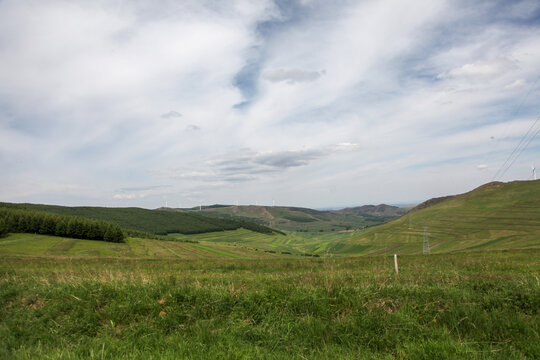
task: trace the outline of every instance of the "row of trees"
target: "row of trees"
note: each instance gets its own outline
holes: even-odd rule
[[[117,224],[108,222],[88,219],[71,216],[58,215],[39,211],[14,209],[8,208],[0,208],[0,235],[11,232],[32,233],[93,240],[101,240],[111,242],[124,242],[125,236],[122,230]]]
[[[93,207],[70,207],[36,204],[16,204],[0,202],[0,209],[8,209],[45,212],[49,214],[56,214],[62,216],[74,216],[82,218],[114,222],[124,229],[157,235],[166,235],[171,233],[194,234],[237,229],[241,227],[250,230],[262,233],[270,234],[277,231],[262,225],[253,223],[249,218],[241,219],[208,216],[191,211],[151,210],[136,208],[115,208]]]

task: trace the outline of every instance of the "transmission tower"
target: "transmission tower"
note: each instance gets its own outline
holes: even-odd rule
[[[423,238],[423,254],[430,254],[430,250],[428,238],[427,227],[424,227]]]

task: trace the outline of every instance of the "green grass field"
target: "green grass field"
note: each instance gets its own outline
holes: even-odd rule
[[[13,236],[0,242],[0,359],[11,359],[364,359],[540,359],[540,250],[483,252],[420,256],[399,257],[400,273],[395,275],[392,257],[371,257],[303,259],[272,256],[256,259],[244,259],[205,249],[205,245],[140,240],[105,251],[100,246],[104,243],[84,245],[84,240],[56,239],[41,239],[41,247],[25,242],[23,237]],[[197,253],[190,259],[181,257],[188,254],[188,249]],[[63,251],[75,256],[58,256]]]
[[[0,238],[0,255],[11,254],[41,255],[46,256],[93,257],[141,258],[200,259],[220,259],[224,257],[233,258],[262,258],[275,257],[275,255],[236,244],[208,243],[191,243],[174,241],[152,240],[133,238],[126,239],[126,243],[110,243],[99,241],[64,238],[51,236],[30,234],[12,234],[4,238]],[[246,230],[239,230],[246,233],[259,234]],[[216,234],[223,234],[222,231]]]
[[[332,245],[340,241],[348,239],[352,233],[341,233],[337,232],[327,233],[321,233],[287,232],[286,235],[277,234],[269,235],[257,233],[243,229],[232,231],[219,232],[189,235],[173,234],[168,235],[173,239],[184,240],[193,240],[208,243],[214,245],[221,244],[238,245],[258,251],[273,251],[284,254],[289,253],[295,255],[307,254],[330,255],[326,250]]]

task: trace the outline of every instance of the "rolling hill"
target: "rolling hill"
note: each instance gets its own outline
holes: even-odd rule
[[[333,211],[322,211],[299,207],[265,206],[243,205],[239,206],[229,205],[212,205],[181,210],[196,213],[200,213],[218,217],[251,221],[274,228],[286,231],[311,232],[333,232],[359,229],[384,223],[405,213],[407,209],[386,205],[370,205]]]
[[[200,214],[194,210],[176,210],[172,209],[148,210],[133,208],[102,208],[82,207],[76,208],[42,205],[0,203],[0,206],[22,207],[30,209],[116,222],[124,228],[154,233],[169,234],[169,239],[174,241],[199,243],[203,246],[243,249],[252,254],[339,256],[405,254],[421,254],[423,250],[424,228],[429,244],[431,253],[462,252],[466,251],[540,248],[540,180],[490,183],[464,194],[430,199],[393,221],[355,231],[346,231],[347,227],[357,229],[369,224],[370,216],[376,217],[380,223],[384,217],[397,215],[397,210],[384,205],[350,208],[337,211],[322,211],[292,207],[240,206],[216,205],[203,208]],[[284,229],[290,229],[285,236],[261,225],[242,222],[246,219]],[[241,228],[252,230],[259,228],[259,234]]]
[[[219,218],[213,217],[191,212],[185,212],[158,210],[150,210],[139,208],[117,208],[95,207],[70,207],[53,205],[0,203],[0,207],[8,208],[32,210],[52,213],[62,215],[108,221],[116,223],[126,230],[132,230],[155,234],[164,235],[170,233],[192,234],[228,230],[232,230],[243,228],[262,233],[270,234],[276,231],[262,225],[240,220]]]
[[[366,255],[389,254],[417,254],[423,252],[424,228],[430,247],[430,252],[435,253],[490,249],[528,248],[540,247],[540,180],[534,181],[516,181],[508,183],[495,182],[487,184],[465,194],[432,199],[421,204],[402,217],[385,224],[359,232],[343,241],[334,243],[330,251],[336,253],[361,253]]]

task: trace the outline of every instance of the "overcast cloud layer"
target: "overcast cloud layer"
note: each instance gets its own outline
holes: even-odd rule
[[[112,1],[2,0],[0,6],[0,201],[85,205],[160,207],[221,203],[293,205],[319,208],[374,203],[407,203],[465,191],[490,181],[540,113],[540,1],[442,1],[438,0],[318,1]],[[500,180],[531,179],[531,164],[540,167],[540,134]]]

